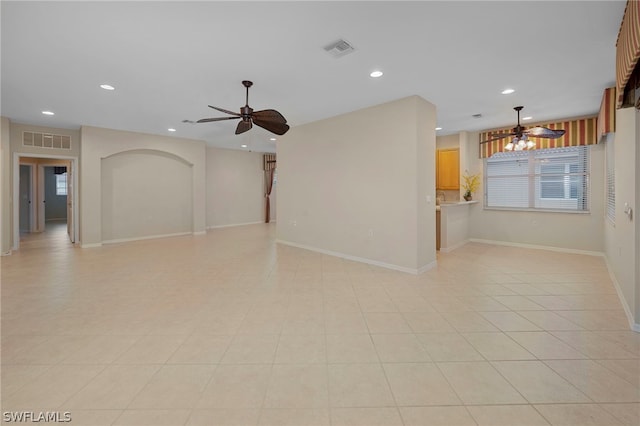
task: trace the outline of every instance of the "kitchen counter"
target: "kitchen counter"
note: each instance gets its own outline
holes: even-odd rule
[[[468,231],[469,227],[470,206],[479,202],[475,200],[465,201],[446,203],[446,202],[436,206],[436,215],[439,216],[439,228],[436,233],[439,234],[436,246],[443,252],[449,252],[460,246],[464,245],[468,241],[469,235]]]
[[[440,208],[443,207],[447,208],[467,205],[479,203],[477,202],[479,201],[473,200],[469,201],[449,202],[445,202],[438,205],[436,205],[436,211],[440,211]]]

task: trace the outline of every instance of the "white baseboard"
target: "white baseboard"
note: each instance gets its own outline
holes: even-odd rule
[[[436,267],[437,267],[437,260],[433,260],[435,261],[428,263],[428,264],[423,266],[417,270],[417,275],[419,275],[423,273]]]
[[[636,332],[640,332],[640,324],[636,323],[634,317],[630,308],[625,298],[618,282],[613,271],[613,269],[606,255],[605,254],[604,258],[608,273],[611,280],[617,293],[619,299],[622,305],[629,324],[631,329]]]
[[[260,224],[265,223],[262,221],[259,221],[255,222],[249,222],[245,223],[229,224],[225,225],[207,226],[206,228],[207,230],[212,229],[217,229],[224,228],[241,226],[250,225]]]
[[[7,250],[9,251],[0,254],[0,256],[7,256],[12,255],[12,250]]]
[[[508,242],[495,240],[491,240],[471,238],[467,241],[471,242],[487,244],[506,246],[522,248],[545,250],[559,252],[574,254],[578,254],[602,257],[604,256],[604,252],[581,250],[577,249],[565,248],[550,246],[539,245],[520,243]]]
[[[206,230],[204,231],[197,231],[192,233],[192,235],[197,236],[207,235],[206,234]]]
[[[102,245],[102,243],[90,243],[84,244],[86,243],[80,243],[80,247],[83,248],[92,248],[101,247]]]
[[[184,232],[180,233],[165,234],[149,236],[117,239],[107,240],[103,240],[101,244],[110,244],[128,242],[146,240],[162,238],[175,237],[179,236],[192,235],[192,232]]]
[[[461,242],[454,245],[450,247],[443,248],[443,247],[440,248],[440,252],[444,253],[448,253],[456,249],[465,245],[471,241],[469,240],[465,240]]]
[[[283,240],[277,239],[276,243],[312,251],[337,257],[349,260],[368,264],[415,275],[419,274],[433,268],[437,265],[437,261],[432,262],[418,269],[409,268],[397,265],[351,255],[301,244],[291,242]]]

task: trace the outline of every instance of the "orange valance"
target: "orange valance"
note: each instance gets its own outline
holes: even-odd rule
[[[546,127],[555,130],[565,130],[565,134],[561,137],[557,139],[549,139],[545,138],[529,137],[529,140],[535,142],[535,149],[544,149],[577,146],[592,145],[598,143],[597,132],[597,121],[596,117],[527,126],[526,129],[538,126]],[[502,139],[480,145],[480,158],[487,158],[496,153],[504,151],[504,146],[508,144],[512,139],[512,137],[506,137]],[[480,133],[479,137],[479,141],[489,140],[491,136],[495,137],[496,133],[510,133],[513,128],[504,128],[485,131]]]
[[[637,0],[628,0],[625,10],[616,45],[616,87],[617,91],[616,108],[621,108],[625,95],[625,89],[640,57],[640,2]],[[635,89],[635,86],[629,89]]]
[[[615,132],[615,98],[616,88],[613,87],[605,89],[601,103],[599,114],[597,120],[597,134],[599,143],[605,135],[612,132]]]

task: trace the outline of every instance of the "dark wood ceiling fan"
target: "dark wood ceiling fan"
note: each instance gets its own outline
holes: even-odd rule
[[[253,84],[251,81],[245,80],[241,82],[246,89],[246,105],[240,108],[240,113],[233,112],[225,109],[209,105],[209,107],[218,111],[231,115],[230,117],[205,118],[196,121],[200,123],[237,119],[241,119],[236,129],[235,134],[241,134],[251,129],[253,123],[277,135],[283,135],[291,128],[286,124],[287,122],[283,115],[273,109],[254,111],[248,104],[248,93],[249,89]]]
[[[517,106],[513,108],[517,113],[517,126],[513,128],[511,132],[507,133],[494,133],[489,135],[489,139],[479,142],[483,144],[495,141],[512,136],[519,141],[525,141],[529,137],[533,137],[555,139],[559,138],[565,134],[565,130],[554,130],[544,127],[539,126],[528,129],[520,125],[520,111],[525,107],[521,106]]]

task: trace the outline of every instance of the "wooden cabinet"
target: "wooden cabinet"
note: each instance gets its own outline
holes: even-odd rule
[[[441,190],[458,190],[460,186],[459,150],[460,149],[441,149],[436,151],[436,189]]]

